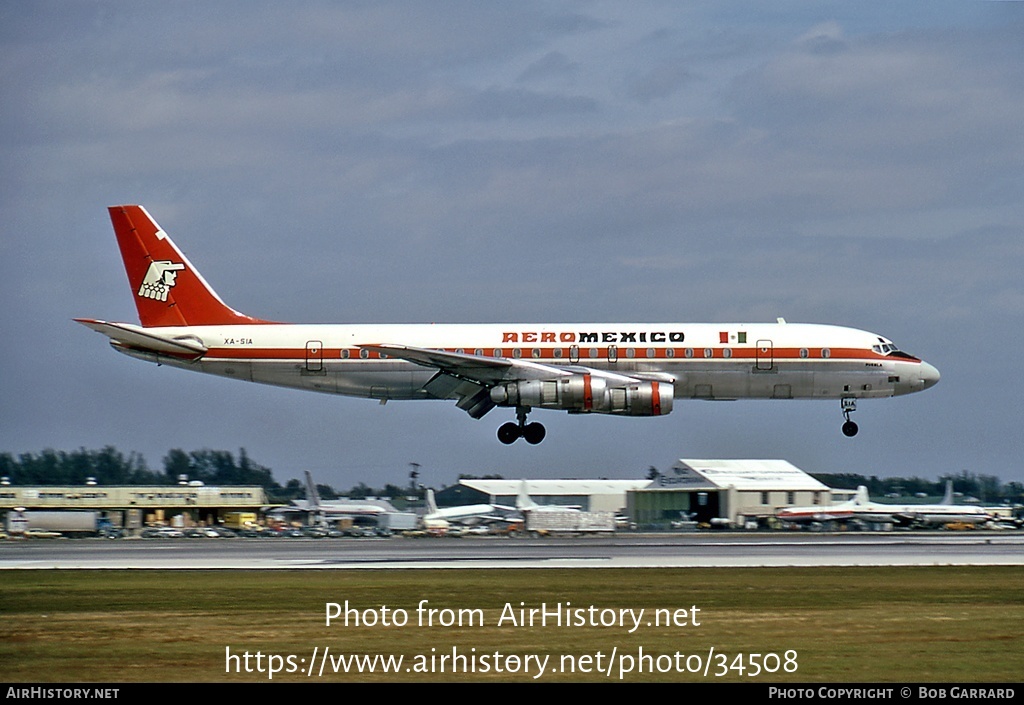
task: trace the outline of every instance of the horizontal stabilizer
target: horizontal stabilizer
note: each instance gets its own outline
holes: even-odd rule
[[[146,351],[188,359],[198,359],[206,353],[208,348],[195,337],[173,337],[155,334],[154,332],[135,325],[123,323],[114,323],[91,319],[73,319],[85,326],[110,338],[112,344],[123,346],[133,349]]]

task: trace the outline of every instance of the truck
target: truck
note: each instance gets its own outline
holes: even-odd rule
[[[236,530],[240,530],[254,527],[257,523],[257,514],[253,512],[232,511],[224,514],[224,526],[230,529]]]
[[[113,527],[112,523],[98,511],[82,510],[29,510],[9,512],[6,519],[7,532],[12,535],[31,535],[38,532],[55,533],[68,537],[105,536],[116,538],[121,535],[120,529]]]
[[[418,524],[418,519],[417,515],[411,512],[389,512],[381,515],[378,519],[378,528],[384,531],[396,532],[416,529]]]
[[[524,510],[525,529],[528,533],[541,534],[566,533],[611,533],[615,531],[615,515],[610,512],[590,512],[566,510],[562,511],[554,510],[535,510]]]

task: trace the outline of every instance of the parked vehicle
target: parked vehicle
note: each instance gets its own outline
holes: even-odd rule
[[[10,511],[7,516],[7,531],[12,535],[27,535],[29,531],[54,532],[61,536],[75,537],[100,536],[116,530],[111,523],[101,512],[88,510],[26,510],[26,511]],[[38,533],[31,535],[39,537]]]

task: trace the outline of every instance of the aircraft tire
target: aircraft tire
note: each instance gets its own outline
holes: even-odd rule
[[[507,422],[499,427],[497,434],[499,440],[504,444],[509,445],[515,442],[520,436],[520,430],[517,424],[513,422]]]
[[[534,445],[539,444],[545,438],[546,430],[544,426],[540,423],[535,422],[526,425],[523,430],[523,435],[525,439],[529,444]]]
[[[855,422],[851,421],[846,421],[842,427],[842,431],[846,437],[851,437],[855,436],[858,432],[858,426]]]

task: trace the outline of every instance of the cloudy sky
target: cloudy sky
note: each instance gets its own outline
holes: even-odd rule
[[[784,458],[809,471],[936,477],[965,470],[1022,482],[1023,371],[1012,355],[1022,342],[1024,247],[1024,4],[996,2],[522,2],[0,2],[0,321],[0,452],[112,446],[142,453],[155,468],[169,448],[246,450],[282,481],[307,469],[336,487],[405,481],[414,462],[428,485],[450,484],[460,472],[542,477],[636,477],[684,458]],[[843,437],[839,402],[679,402],[668,418],[622,419],[536,411],[549,433],[542,446],[499,445],[494,430],[513,413],[499,408],[477,422],[448,402],[378,403],[246,384],[154,366],[119,355],[72,317],[137,320],[105,207],[121,203],[143,203],[232,307],[262,318],[299,322],[615,322],[774,321],[835,323],[875,331],[940,368],[942,383],[923,394],[859,404],[860,436]]]

